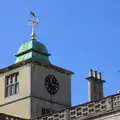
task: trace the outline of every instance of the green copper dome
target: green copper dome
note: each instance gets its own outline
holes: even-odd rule
[[[16,62],[14,63],[17,63],[31,58],[32,59],[36,60],[40,62],[47,63],[49,64],[50,63],[49,58],[49,56],[52,54],[49,54],[47,49],[45,45],[35,40],[30,40],[30,41],[21,45],[16,56],[17,58],[16,57]]]

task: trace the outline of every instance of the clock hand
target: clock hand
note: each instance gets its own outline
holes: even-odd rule
[[[51,85],[58,87],[58,85],[52,83]]]
[[[52,83],[52,78],[48,76],[50,83],[51,85]]]

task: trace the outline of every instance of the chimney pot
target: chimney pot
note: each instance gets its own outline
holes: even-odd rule
[[[93,72],[91,68],[89,72],[89,77],[93,77]]]
[[[97,71],[94,71],[93,77],[96,78],[97,78]]]
[[[100,71],[98,74],[98,79],[102,80],[102,75]]]

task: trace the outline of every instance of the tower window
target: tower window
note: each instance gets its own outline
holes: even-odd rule
[[[18,79],[19,74],[18,71],[17,73],[12,74],[8,76],[6,76],[5,83],[5,97],[7,97],[18,93],[19,91],[19,77]]]
[[[51,110],[46,108],[42,108],[42,115],[45,115],[50,113],[51,111]]]

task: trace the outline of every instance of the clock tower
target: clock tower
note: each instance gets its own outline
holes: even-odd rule
[[[9,115],[11,115],[29,119],[44,115],[53,112],[62,110],[66,108],[71,107],[71,77],[73,73],[73,72],[54,65],[50,62],[49,57],[51,55],[44,44],[40,42],[35,39],[35,34],[34,27],[35,23],[37,23],[35,14],[31,13],[33,17],[34,18],[30,21],[32,25],[32,29],[31,40],[21,45],[16,55],[16,59],[15,64],[9,66],[0,70],[0,87],[2,92],[0,92],[0,111]]]

